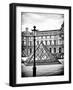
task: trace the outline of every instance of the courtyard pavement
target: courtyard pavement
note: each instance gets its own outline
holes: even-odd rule
[[[36,76],[49,76],[60,75],[64,75],[64,61],[62,60],[58,60],[62,63],[60,64],[55,64],[51,65],[53,64],[49,65],[36,65]],[[22,69],[21,68],[22,72],[22,76],[25,77],[32,77],[33,75],[33,66],[25,66],[23,63],[21,67]]]

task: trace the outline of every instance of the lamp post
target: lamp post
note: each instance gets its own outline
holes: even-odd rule
[[[33,69],[33,77],[37,76],[36,75],[36,67],[35,54],[35,40],[36,34],[35,36],[37,30],[38,31],[37,29],[36,31],[36,26],[33,26],[33,30],[31,30],[35,33],[33,33],[34,35],[33,34],[34,42],[34,56]]]

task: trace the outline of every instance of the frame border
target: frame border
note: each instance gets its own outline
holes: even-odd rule
[[[28,4],[16,3],[12,3],[8,6],[10,7],[9,10],[9,18],[10,22],[9,20],[10,24],[10,28],[9,26],[10,31],[9,34],[10,35],[9,42],[9,47],[10,45],[9,50],[10,54],[9,52],[10,55],[9,56],[10,61],[9,64],[9,69],[10,67],[9,72],[9,85],[14,87],[21,86],[26,86],[41,85],[46,85],[50,84],[48,85],[53,84],[64,84],[71,83],[71,7],[69,6],[63,6],[51,5],[47,5],[33,4]],[[16,7],[18,6],[25,7],[23,6],[28,7],[35,7],[39,8],[37,7],[42,8],[49,8],[64,9],[68,9],[69,11],[69,81],[65,81],[51,82],[44,82],[40,83],[39,81],[39,83],[35,83],[21,84],[16,84]]]

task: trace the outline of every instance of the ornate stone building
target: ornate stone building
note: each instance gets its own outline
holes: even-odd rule
[[[42,42],[48,49],[50,53],[51,53],[57,56],[57,58],[64,58],[64,23],[60,26],[62,27],[58,30],[51,30],[37,31],[36,34],[35,40],[36,38],[35,44],[35,48]],[[27,27],[25,32],[24,30],[22,33],[22,57],[26,57],[30,56],[33,52],[34,48],[34,44],[33,35],[33,31],[31,32],[30,33]]]

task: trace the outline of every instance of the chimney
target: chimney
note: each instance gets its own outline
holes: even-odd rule
[[[28,27],[26,27],[26,35],[28,35]]]

